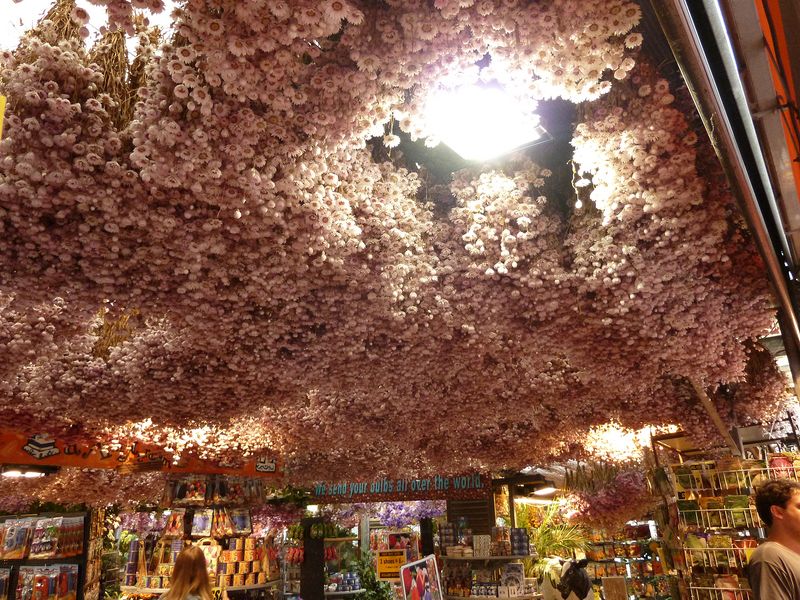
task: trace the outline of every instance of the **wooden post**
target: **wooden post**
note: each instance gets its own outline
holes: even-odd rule
[[[702,405],[710,417],[725,441],[730,447],[733,454],[737,456],[741,456],[741,451],[738,445],[736,444],[721,418],[715,406],[704,390],[693,378],[689,380]]]
[[[430,518],[422,518],[420,521],[420,529],[421,553],[423,557],[434,554],[433,520]]]
[[[324,537],[311,538],[311,531],[312,525],[323,522],[320,517],[302,519],[303,531],[304,559],[301,565],[301,576],[300,587],[303,600],[324,600]]]

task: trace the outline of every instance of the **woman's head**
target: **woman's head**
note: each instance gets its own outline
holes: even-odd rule
[[[190,595],[197,595],[203,600],[211,600],[211,589],[205,557],[201,549],[196,545],[182,550],[176,559],[170,581],[170,589],[164,596],[164,600],[184,600]]]

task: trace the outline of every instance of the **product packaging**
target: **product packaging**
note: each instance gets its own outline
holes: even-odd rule
[[[21,566],[19,569],[16,590],[16,600],[33,600],[34,585],[34,581],[36,573],[36,567],[28,566]]]
[[[206,537],[211,534],[214,511],[211,509],[199,509],[194,512],[192,523],[192,536]]]
[[[42,518],[37,521],[33,534],[29,556],[32,558],[42,559],[54,557],[58,555],[58,544],[62,526],[63,517],[55,517],[53,518]]]
[[[167,521],[164,532],[164,537],[182,537],[184,533],[184,528],[185,510],[181,509],[173,509]]]
[[[26,557],[28,553],[34,526],[34,519],[11,519],[5,522],[5,534],[3,542],[2,550],[0,550],[0,559],[9,560],[21,559]]]

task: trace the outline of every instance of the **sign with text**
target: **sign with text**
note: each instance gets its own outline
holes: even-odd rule
[[[465,475],[449,476],[435,475],[431,477],[408,479],[393,479],[385,478],[368,481],[340,481],[320,482],[314,485],[313,497],[321,502],[333,503],[346,502],[383,501],[438,499],[465,499],[486,497],[490,492],[490,482],[485,475],[474,473]]]
[[[407,562],[407,555],[406,550],[379,550],[375,552],[376,556],[376,567],[377,579],[381,581],[400,581],[400,568]]]
[[[98,443],[90,446],[68,444],[43,432],[29,435],[17,431],[0,429],[0,464],[61,466],[65,467],[104,468],[127,470],[160,470],[177,473],[222,474],[250,477],[272,477],[281,476],[274,457],[264,456],[243,460],[240,465],[226,464],[184,455],[176,465],[171,454],[158,447],[138,442],[118,450],[112,450]]]

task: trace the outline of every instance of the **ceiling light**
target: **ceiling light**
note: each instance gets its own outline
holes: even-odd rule
[[[30,479],[42,477],[55,472],[58,471],[58,467],[43,465],[33,465],[29,466],[25,465],[6,465],[4,466],[0,466],[0,473],[3,477],[12,478],[26,478]]]
[[[533,491],[533,495],[534,494],[538,496],[543,496],[552,494],[557,491],[556,487],[550,483],[548,483],[543,487],[539,488]]]
[[[526,114],[521,108],[520,103],[501,87],[494,85],[467,85],[452,89],[440,89],[432,93],[427,103],[427,119],[437,138],[465,159],[483,161],[500,156],[542,138],[545,132],[539,125],[536,115]]]
[[[554,499],[549,499],[530,497],[515,497],[514,500],[515,503],[537,505],[548,505],[553,504],[558,501]]]

